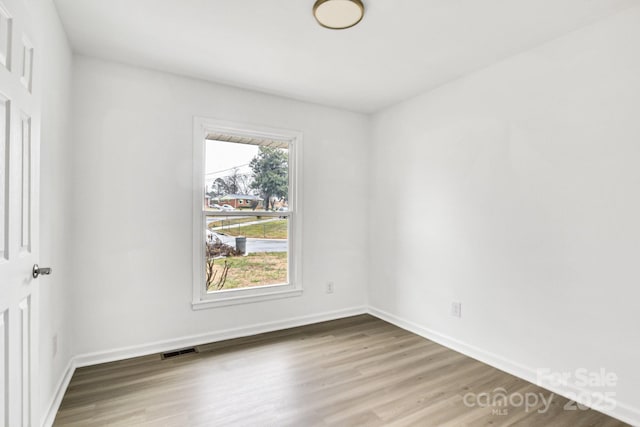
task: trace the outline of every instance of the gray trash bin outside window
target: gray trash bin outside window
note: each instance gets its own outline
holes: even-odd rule
[[[246,254],[246,237],[242,236],[240,236],[235,238],[235,240],[236,250],[242,253],[242,254]]]

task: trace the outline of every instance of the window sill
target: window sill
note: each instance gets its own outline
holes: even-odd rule
[[[198,300],[192,302],[192,310],[199,310],[235,305],[252,303],[264,301],[301,296],[304,290],[300,289],[289,289],[287,290],[266,292],[252,295],[232,295],[234,294],[220,295],[211,294],[209,298]]]

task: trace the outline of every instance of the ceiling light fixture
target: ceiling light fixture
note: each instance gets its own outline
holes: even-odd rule
[[[364,15],[364,6],[361,0],[317,0],[314,5],[313,9],[313,13],[318,23],[324,27],[331,29],[345,29],[353,26],[360,22]]]

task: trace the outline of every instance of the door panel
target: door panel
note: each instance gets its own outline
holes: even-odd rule
[[[29,426],[38,424],[35,380],[37,375],[38,282],[43,279],[34,280],[31,273],[33,265],[37,263],[38,249],[38,190],[40,102],[37,76],[39,72],[39,58],[32,31],[35,27],[24,0],[0,0],[0,359],[0,426]]]
[[[30,297],[26,297],[19,305],[19,333],[21,340],[19,349],[20,353],[20,368],[21,378],[20,382],[21,396],[21,425],[27,426],[31,425],[30,420],[31,384],[31,345],[32,341],[31,336],[31,301]]]
[[[32,192],[31,187],[31,164],[32,160],[31,155],[31,120],[26,114],[21,114],[21,148],[20,152],[21,158],[21,189],[20,193],[21,203],[21,239],[20,252],[30,252],[31,246],[31,196]]]
[[[10,101],[0,94],[0,165],[2,168],[0,175],[0,263],[4,260],[8,260],[8,241],[9,197],[10,143],[9,133],[10,113]]]

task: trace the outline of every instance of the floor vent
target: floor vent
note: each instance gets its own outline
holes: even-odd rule
[[[189,348],[178,350],[162,353],[162,359],[174,358],[175,357],[186,354],[195,353],[197,352],[195,348],[191,347],[192,348]]]

